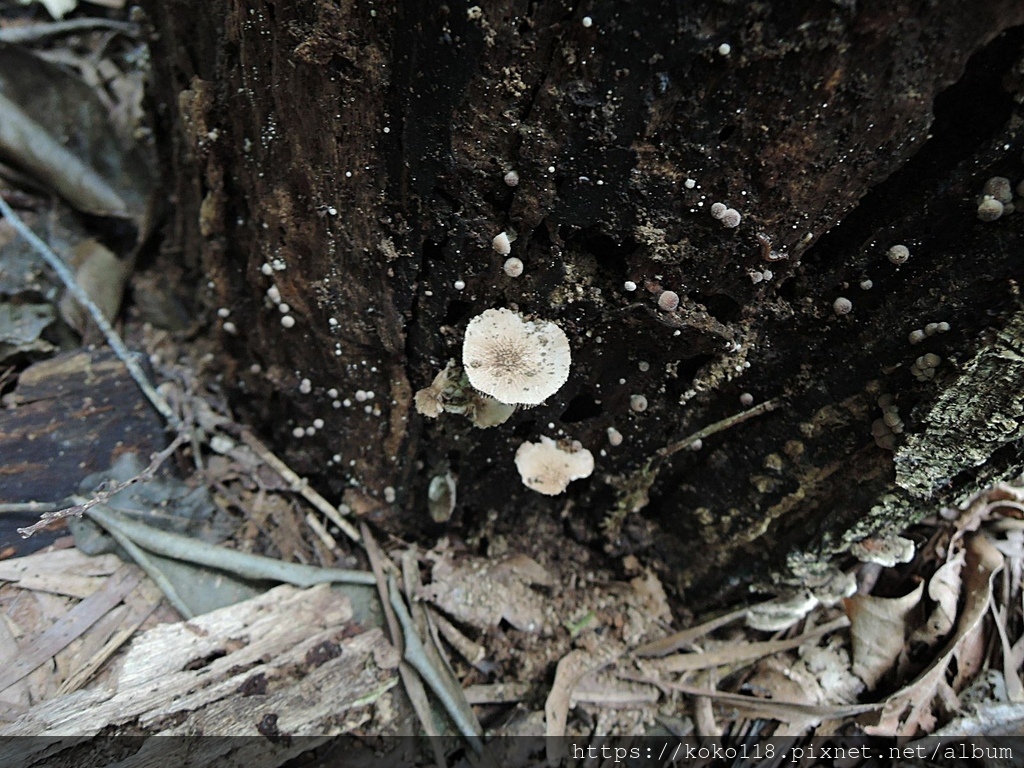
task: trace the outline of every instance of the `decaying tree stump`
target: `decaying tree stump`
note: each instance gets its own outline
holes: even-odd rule
[[[146,3],[153,29],[154,90],[174,151],[166,159],[178,212],[169,233],[206,274],[205,300],[221,326],[233,384],[294,463],[362,515],[406,536],[432,530],[425,497],[431,477],[456,476],[458,505],[448,528],[470,532],[496,510],[495,532],[513,535],[569,509],[564,530],[615,553],[656,553],[695,606],[749,585],[827,579],[829,558],[866,534],[900,529],[921,514],[1021,468],[1020,212],[980,222],[977,198],[989,176],[1021,180],[1020,100],[1024,94],[1024,5],[1013,0],[960,3],[632,3],[531,3],[524,0],[472,4],[177,0]],[[569,337],[574,359],[568,383],[539,407],[520,410],[504,425],[480,430],[456,414],[429,421],[413,409],[413,395],[459,354],[468,319],[502,305],[557,323]],[[519,443],[542,436],[575,438],[594,453],[598,470],[561,497],[542,496],[522,486],[512,460]],[[745,408],[743,393],[778,406],[704,439],[702,448],[657,458],[658,450]],[[506,230],[525,273],[509,278],[490,241]],[[726,227],[709,212],[717,202],[742,214],[739,227]],[[679,294],[679,308],[668,312],[657,303],[663,289]],[[906,245],[910,259],[894,265],[886,251]],[[631,409],[634,394],[647,398],[646,411]],[[609,427],[625,439],[610,446]]]

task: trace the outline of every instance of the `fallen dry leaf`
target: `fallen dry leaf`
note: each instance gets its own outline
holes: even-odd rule
[[[928,596],[936,604],[924,625],[915,630],[910,639],[910,643],[918,643],[930,646],[949,633],[954,626],[957,614],[957,606],[961,589],[961,570],[965,559],[962,550],[955,557],[938,568],[928,581]]]
[[[480,629],[487,629],[498,625],[503,619],[520,631],[538,632],[544,624],[546,600],[531,588],[531,584],[550,586],[554,581],[542,566],[524,555],[516,555],[499,561],[471,558],[454,563],[446,556],[438,559],[432,570],[432,582],[419,592],[419,597],[433,603],[453,617]]]
[[[858,595],[844,600],[845,609],[850,619],[853,654],[853,672],[864,681],[868,689],[872,690],[886,673],[892,668],[905,645],[908,615],[920,604],[925,585],[921,581],[912,592],[900,598],[884,598],[867,595]]]
[[[951,661],[957,657],[958,672],[961,666],[961,652],[968,646],[980,646],[980,630],[991,596],[991,578],[1003,567],[1003,557],[983,535],[976,534],[968,537],[963,578],[966,601],[954,635],[933,662],[913,681],[886,699],[877,723],[865,726],[865,731],[870,735],[917,736],[924,717],[930,715],[929,707],[945,680],[945,674]]]

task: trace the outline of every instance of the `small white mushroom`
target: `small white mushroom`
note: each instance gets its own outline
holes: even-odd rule
[[[510,257],[504,262],[503,269],[506,274],[510,277],[517,277],[523,274],[524,268],[523,262],[518,257]]]
[[[899,244],[898,245],[894,245],[888,249],[887,254],[888,260],[895,265],[901,265],[907,262],[910,256],[910,251],[905,245]]]
[[[852,302],[848,299],[844,297],[838,297],[833,304],[833,310],[835,314],[840,316],[848,314],[852,311]]]
[[[679,307],[680,299],[677,293],[673,291],[666,290],[659,295],[658,304],[659,308],[668,312],[673,311]]]
[[[494,237],[492,241],[492,246],[495,251],[501,255],[507,255],[511,253],[511,242],[506,232],[503,231]]]
[[[718,220],[722,219],[729,207],[719,201],[711,205],[709,211],[712,217]]]
[[[529,488],[543,494],[553,496],[563,493],[571,481],[589,477],[594,469],[594,459],[592,453],[577,443],[565,449],[547,436],[541,436],[539,443],[524,442],[516,452],[515,463],[524,484]]]
[[[571,353],[567,337],[556,324],[540,320],[529,321],[510,309],[489,309],[470,320],[466,330],[463,346],[463,363],[470,382],[474,388],[507,404],[537,405],[558,391],[567,380],[571,363]]]
[[[517,187],[520,181],[519,174],[514,170],[510,170],[504,175],[503,179],[505,184],[510,187]]]
[[[981,221],[988,222],[994,221],[1001,217],[1004,211],[1004,205],[998,200],[993,197],[985,195],[977,208],[978,217]]]
[[[735,228],[740,225],[742,218],[741,214],[735,209],[728,207],[720,218],[722,225],[727,228]]]

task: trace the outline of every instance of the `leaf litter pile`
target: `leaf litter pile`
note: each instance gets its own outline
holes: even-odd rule
[[[428,551],[392,538],[380,544],[352,511],[322,498],[233,417],[220,385],[210,318],[190,319],[171,249],[147,252],[160,225],[153,142],[142,111],[147,55],[139,27],[113,18],[77,18],[69,26],[45,22],[39,5],[13,12],[0,29],[0,151],[5,219],[0,225],[0,394],[4,408],[0,496],[0,735],[80,735],[108,733],[263,735],[282,762],[339,734],[372,737],[412,732],[453,737],[430,743],[442,765],[451,742],[477,749],[491,735],[573,736],[584,740],[631,735],[715,736],[752,742],[773,736],[1021,734],[1024,716],[1021,559],[1024,554],[1024,486],[1000,484],[956,509],[942,509],[904,535],[859,541],[832,595],[789,594],[717,615],[696,617],[666,595],[658,575],[633,555],[609,564],[564,537],[558,520],[529,520],[518,538],[481,530],[469,539],[442,538]],[[12,532],[33,532],[28,548]],[[252,745],[234,745],[240,761]]]

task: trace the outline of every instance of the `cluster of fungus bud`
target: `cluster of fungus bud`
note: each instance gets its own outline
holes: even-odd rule
[[[770,281],[774,276],[773,271],[767,269],[763,270],[752,270],[747,273],[753,284],[757,284],[763,281]]]
[[[881,394],[876,401],[882,412],[882,418],[877,419],[872,423],[871,432],[877,446],[886,450],[893,450],[895,446],[895,436],[903,432],[905,426],[898,413],[899,409],[892,401],[892,396],[888,394]]]
[[[594,459],[592,453],[576,441],[566,446],[559,443],[545,436],[540,436],[540,443],[524,442],[518,447],[515,457],[515,463],[523,483],[529,488],[545,495],[558,495],[564,492],[571,481],[589,477],[594,469]]]
[[[910,256],[910,251],[905,245],[897,244],[889,248],[887,252],[888,260],[895,265],[901,265],[907,262]]]
[[[509,405],[537,405],[558,391],[567,380],[571,362],[571,353],[567,337],[556,324],[540,320],[527,320],[511,309],[489,309],[470,320],[466,330],[463,346],[463,364],[470,384],[477,390]]]
[[[712,217],[720,221],[723,226],[727,228],[734,228],[738,227],[742,219],[742,215],[735,209],[731,208],[720,202],[715,202],[710,207],[710,212]]]
[[[1014,209],[1013,198],[1013,189],[1008,178],[1000,176],[995,176],[988,179],[985,183],[979,198],[977,211],[979,220],[987,222],[994,221],[1003,215],[1012,213]]]
[[[934,322],[926,324],[923,329],[914,329],[908,336],[908,341],[912,344],[917,344],[922,342],[927,338],[937,334],[945,333],[949,331],[951,326],[948,322],[943,321],[941,322]]]
[[[916,359],[910,370],[918,381],[926,381],[934,378],[938,367],[941,363],[942,359],[939,355],[932,353],[926,353]]]
[[[843,297],[838,297],[833,303],[832,307],[835,314],[841,316],[849,314],[852,310],[853,306],[851,301],[847,298]]]

